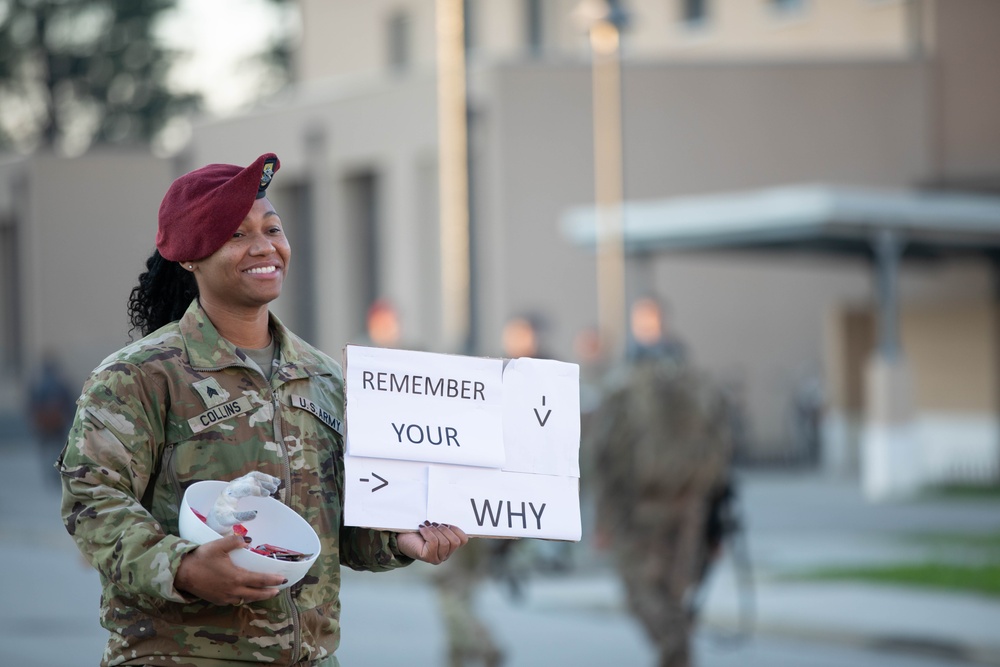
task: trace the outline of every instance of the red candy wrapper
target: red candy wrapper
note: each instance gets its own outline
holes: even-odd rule
[[[292,550],[268,544],[265,544],[250,548],[249,544],[246,548],[253,552],[263,556],[285,561],[300,561],[310,558],[313,554],[306,554]],[[242,537],[246,537],[248,532],[245,526],[236,523],[233,527],[233,532]],[[193,513],[203,522],[207,523],[207,517],[191,507]]]
[[[264,544],[249,549],[255,553],[278,560],[289,561],[300,561],[311,557],[311,554],[306,554],[292,550],[268,544]]]
[[[237,523],[232,527],[235,534],[243,537],[247,536],[247,529],[241,524]],[[207,517],[199,512],[193,508],[191,508],[193,513],[199,518],[202,522],[207,523]]]

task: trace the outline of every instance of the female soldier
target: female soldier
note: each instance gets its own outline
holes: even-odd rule
[[[340,635],[340,565],[381,572],[419,559],[437,565],[469,539],[459,527],[425,524],[409,534],[343,527],[341,513],[344,484],[342,433],[343,379],[339,364],[287,330],[267,308],[279,296],[291,254],[280,220],[265,192],[280,162],[274,154],[264,154],[246,168],[216,163],[183,175],[170,186],[160,206],[155,250],[128,301],[131,322],[145,337],[110,356],[93,373],[83,390],[70,436],[59,463],[63,481],[63,517],[67,529],[102,579],[101,622],[111,633],[101,665],[161,665],[201,667],[239,663],[333,666]],[[256,470],[281,479],[278,497],[310,522],[322,540],[322,554],[301,583],[281,590],[282,576],[251,573],[234,565],[227,552],[245,546],[236,534],[200,546],[178,537],[178,507],[185,488],[198,480],[234,480]],[[294,406],[321,405],[323,418]]]

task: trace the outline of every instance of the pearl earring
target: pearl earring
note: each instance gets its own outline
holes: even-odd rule
[[[191,264],[188,265],[189,270],[193,270],[193,265]]]

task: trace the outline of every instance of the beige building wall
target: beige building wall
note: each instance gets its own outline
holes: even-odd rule
[[[927,57],[927,96],[917,104],[932,122],[923,141],[932,152],[933,167],[927,184],[980,186],[985,175],[1000,171],[1000,157],[994,147],[1000,139],[1000,87],[982,85],[1000,65],[993,28],[1000,19],[1000,6],[992,0],[804,0],[801,10],[780,12],[764,0],[716,0],[707,3],[709,18],[700,26],[689,26],[680,17],[681,3],[658,0],[636,0],[626,3],[631,18],[624,42],[625,59],[707,62],[720,60],[790,62],[823,58],[882,59]],[[297,61],[300,80],[305,84],[348,75],[365,76],[389,70],[391,17],[406,16],[411,71],[433,73],[435,58],[435,0],[302,0],[303,36]],[[472,0],[470,13],[474,64],[522,60],[529,55],[527,2],[519,0]],[[589,63],[589,47],[580,22],[574,19],[579,0],[542,0],[540,14],[544,61],[570,58]],[[839,101],[827,96],[826,101],[835,105]]]
[[[986,258],[956,257],[947,260],[907,262],[902,273],[900,289],[904,306],[900,315],[900,345],[915,380],[913,396],[915,410],[922,412],[960,412],[982,415],[994,413],[1000,406],[1000,335],[993,293],[994,269]],[[827,379],[827,405],[829,409],[859,417],[866,407],[864,369],[877,344],[878,336],[872,305],[865,300],[837,302],[827,309],[824,327],[824,374]]]
[[[1000,168],[1000,86],[989,84],[1000,70],[1000,42],[997,38],[997,27],[1000,23],[1000,4],[992,0],[938,0],[934,3],[933,22],[935,27],[936,57],[931,63],[935,93],[928,103],[936,117],[934,140],[938,182],[948,186],[997,189],[997,178]]]
[[[1000,313],[989,288],[989,266],[985,261],[953,260],[948,268],[936,267],[933,271],[953,288],[948,295],[923,291],[902,310],[900,322],[901,350],[912,381],[913,441],[912,459],[925,482],[939,482],[989,479],[1000,472],[1000,372]],[[834,453],[841,459],[827,462],[830,468],[847,472],[858,467],[860,434],[867,401],[864,373],[878,343],[875,322],[871,307],[841,304],[830,311],[825,336],[824,371],[827,389],[825,415],[828,434],[838,445]],[[930,277],[926,267],[921,271],[907,270],[904,281],[911,293]],[[970,264],[980,269],[979,275],[968,269]]]
[[[706,59],[745,57],[878,57],[907,55],[929,44],[929,38],[916,27],[929,19],[935,0],[805,0],[801,9],[781,12],[765,0],[714,0],[707,2],[708,19],[695,24],[684,21],[681,2],[658,0],[631,0],[625,3],[630,22],[624,33],[625,57],[643,59],[664,57]],[[407,20],[408,50],[413,70],[433,69],[435,58],[435,0],[301,0],[303,34],[297,67],[301,81],[314,81],[347,74],[367,74],[384,70],[390,64],[391,23],[395,17]],[[528,0],[472,0],[468,3],[471,55],[476,62],[492,62],[536,56],[572,56],[587,60],[590,56],[585,23],[580,20],[580,0],[539,0],[535,19],[540,43],[532,46]]]
[[[119,151],[99,151],[74,159],[41,155],[0,165],[0,198],[5,214],[15,216],[19,232],[18,244],[20,311],[4,311],[4,317],[16,317],[21,335],[23,372],[33,372],[43,351],[57,351],[70,377],[79,384],[101,360],[127,342],[129,325],[126,307],[129,294],[154,247],[159,203],[171,180],[171,163],[148,154]]]
[[[814,1],[796,16],[778,16],[759,5],[719,0],[696,48],[667,10],[671,3],[634,2],[624,77],[626,197],[637,199],[744,189],[802,182],[900,186],[938,181],[951,145],[939,100],[942,72],[911,58],[910,3]],[[361,328],[356,281],[364,269],[353,249],[347,179],[359,170],[380,174],[379,285],[403,307],[405,324],[419,344],[432,349],[440,337],[436,234],[433,1],[307,2],[301,72],[307,81],[296,96],[254,116],[202,126],[192,142],[191,160],[221,159],[253,136],[263,150],[277,150],[287,165],[275,184],[312,179],[305,164],[322,164],[321,206],[309,248],[315,250],[320,346],[335,351]],[[515,312],[540,311],[547,315],[546,345],[559,357],[572,358],[572,337],[595,320],[595,264],[589,251],[569,246],[557,222],[566,208],[593,200],[591,86],[586,39],[569,16],[576,2],[542,3],[542,55],[576,54],[577,59],[527,59],[527,3],[483,0],[473,3],[473,120],[477,350],[498,355],[502,323]],[[775,450],[787,445],[789,405],[797,386],[821,369],[823,316],[830,303],[870,299],[870,277],[865,264],[732,255],[670,255],[632,264],[630,289],[659,289],[674,305],[675,323],[707,369],[740,385],[747,397],[754,439]],[[388,71],[388,24],[400,11],[408,15],[412,65],[409,76]],[[711,57],[713,62],[651,61],[683,51]],[[305,150],[315,130],[326,138],[318,161]],[[935,288],[936,281],[919,271],[909,292]],[[947,114],[969,114],[970,97],[948,103]],[[950,158],[958,165],[973,148],[971,144]],[[765,56],[743,62],[719,60],[733,56]]]
[[[412,70],[433,69],[436,53],[434,0],[300,0],[302,32],[299,50],[296,56],[296,69],[299,81],[310,82],[348,75],[366,75],[385,72],[389,68],[391,47],[389,23],[395,16],[405,20],[410,41],[407,50],[411,55]]]
[[[745,0],[710,0],[707,4],[707,18],[695,23],[685,21],[681,2],[638,1],[627,5],[634,8],[635,26],[627,32],[627,46],[633,54],[698,58],[728,56],[839,56],[868,57],[907,54],[912,47],[911,23],[916,3],[903,0],[805,0],[799,8],[783,10],[764,0],[749,2]]]
[[[993,416],[1000,407],[1000,374],[1000,348],[1000,333],[997,326],[998,307],[994,302],[982,300],[982,296],[937,304],[910,307],[902,315],[902,338],[904,349],[916,379],[914,396],[917,410],[923,413],[949,413],[980,416]]]
[[[271,196],[287,228],[293,251],[289,283],[274,311],[296,329],[308,308],[317,330],[306,334],[321,348],[338,358],[345,343],[363,338],[363,280],[370,263],[362,248],[363,223],[352,209],[350,183],[359,174],[374,174],[378,184],[377,221],[375,233],[378,295],[400,304],[405,332],[433,349],[440,336],[440,284],[436,198],[436,110],[433,81],[420,76],[398,81],[376,77],[364,84],[329,85],[320,96],[306,95],[245,116],[197,125],[185,159],[191,167],[214,161],[246,164],[263,152],[274,151],[282,162]],[[289,191],[309,184],[313,186],[313,218],[306,236]],[[298,270],[307,254],[315,273],[308,277]],[[302,294],[315,294],[315,302],[301,303]]]
[[[917,63],[889,61],[862,63],[800,63],[783,65],[627,64],[624,75],[626,197],[636,200],[811,182],[899,186],[925,178],[930,165],[925,114],[921,102],[926,94],[926,71]],[[575,333],[596,321],[596,265],[592,251],[570,245],[558,224],[567,207],[587,204],[593,197],[593,153],[589,69],[584,65],[536,65],[506,64],[490,69],[482,100],[481,132],[487,135],[480,173],[486,191],[479,197],[479,220],[486,230],[479,249],[482,348],[494,350],[504,318],[523,309],[548,313],[552,348],[568,356]],[[632,263],[630,291],[657,290],[673,304],[675,325],[689,343],[700,365],[740,387],[746,397],[753,439],[771,453],[788,447],[792,399],[797,387],[821,374],[823,310],[840,299],[870,299],[870,270],[865,262],[763,255],[674,253]]]
[[[408,345],[441,350],[433,0],[303,0],[305,38],[299,60],[303,85],[247,115],[196,124],[192,141],[176,164],[128,154],[88,155],[85,160],[34,159],[29,165],[0,165],[0,224],[21,215],[23,251],[22,330],[31,355],[48,345],[64,347],[80,375],[125,341],[124,302],[152,245],[156,208],[173,174],[211,162],[247,163],[266,150],[278,153],[283,165],[271,192],[293,243],[292,272],[275,312],[335,357],[346,342],[361,340],[366,288],[400,305]],[[1000,62],[989,28],[1000,20],[1000,3],[983,0],[920,3],[931,29],[934,59],[909,58],[908,1],[810,0],[797,18],[740,14],[764,3],[717,0],[717,15],[696,40],[667,11],[676,4],[636,0],[626,46],[628,59],[624,75],[626,197],[638,200],[808,182],[886,186],[964,183],[1000,174],[1000,88],[985,86]],[[578,4],[573,0],[543,2],[541,58],[527,59],[527,3],[504,0],[474,1],[473,147],[477,351],[499,355],[501,325],[511,314],[531,310],[547,314],[546,347],[557,357],[573,360],[573,337],[596,320],[594,255],[569,244],[558,223],[565,209],[593,201],[593,137],[589,53],[579,26],[566,18]],[[871,300],[870,269],[864,262],[789,256],[699,253],[662,255],[630,262],[630,292],[654,289],[671,301],[673,323],[689,344],[698,363],[745,394],[753,440],[768,452],[788,451],[789,404],[797,387],[822,371],[824,315],[833,305]],[[903,300],[929,302],[958,293],[988,301],[992,289],[989,269],[965,261],[906,267]],[[408,18],[412,63],[407,73],[389,70],[388,26],[402,11]],[[368,250],[358,182],[374,182],[374,246]],[[53,265],[79,270],[71,282],[46,270]],[[114,233],[95,233],[79,220],[103,220]],[[28,175],[24,192],[12,187],[14,172]],[[987,326],[970,314],[969,326]]]
[[[893,62],[801,65],[778,68],[727,65],[630,66],[626,73],[628,195],[636,198],[757,187],[800,180],[893,184],[920,177],[927,160],[922,141],[926,119],[919,111],[924,81],[919,65]],[[322,98],[311,94],[241,118],[198,126],[187,157],[191,166],[214,160],[246,163],[262,151],[273,150],[284,160],[272,197],[279,206],[285,189],[310,179],[309,137],[321,134],[322,199],[312,238],[304,243],[296,239],[295,220],[286,221],[294,248],[292,279],[276,310],[283,318],[296,312],[296,256],[314,252],[319,346],[334,354],[362,328],[356,278],[365,270],[348,237],[352,223],[344,181],[359,170],[374,170],[385,179],[381,197],[379,284],[403,309],[404,325],[416,343],[433,350],[440,338],[434,171],[436,148],[434,81],[417,76],[403,80],[375,77],[366,84],[330,85]],[[478,351],[498,355],[503,321],[519,311],[542,311],[548,322],[544,343],[556,356],[572,360],[573,336],[595,321],[595,261],[588,250],[569,245],[558,223],[565,209],[588,202],[594,192],[588,66],[508,65],[483,70],[474,128]],[[788,443],[788,410],[796,384],[819,372],[822,310],[829,300],[866,297],[869,277],[863,266],[807,262],[777,264],[769,258],[678,255],[657,259],[633,270],[632,289],[656,288],[674,304],[676,323],[701,364],[719,376],[744,385],[755,439],[776,450]],[[678,98],[673,90],[695,91]]]
[[[995,481],[1000,474],[1000,391],[997,386],[1000,382],[998,308],[996,302],[967,296],[933,308],[914,308],[903,316],[903,341],[907,348],[915,380],[916,425],[920,457],[925,477],[932,482],[972,481]]]
[[[823,371],[826,391],[825,402],[827,410],[850,416],[853,422],[859,421],[865,409],[865,384],[864,369],[875,348],[877,338],[873,316],[870,306],[852,306],[845,303],[838,303],[828,308],[825,317],[823,338],[824,344],[824,364]]]

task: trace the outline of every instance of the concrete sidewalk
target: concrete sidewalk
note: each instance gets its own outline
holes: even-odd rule
[[[107,635],[99,624],[97,615],[100,590],[98,575],[82,558],[62,525],[60,517],[60,498],[51,477],[43,479],[43,467],[33,441],[0,439],[0,561],[0,589],[2,596],[0,607],[0,664],[24,667],[50,667],[57,664],[73,667],[93,667],[99,663]]]
[[[757,628],[763,634],[816,638],[844,643],[950,656],[986,665],[1000,665],[1000,598],[941,590],[839,581],[818,581],[794,577],[820,569],[875,565],[997,561],[998,551],[974,553],[945,539],[927,540],[928,536],[1000,534],[1000,500],[922,499],[904,502],[873,504],[865,501],[857,481],[834,480],[812,473],[759,473],[743,475],[744,504],[754,576]],[[733,628],[740,598],[732,567],[721,564],[705,607],[706,623]]]
[[[1000,501],[929,501],[884,505],[867,505],[855,483],[831,480],[813,474],[748,472],[741,475],[741,491],[753,570],[752,598],[745,597],[731,559],[721,561],[711,579],[703,608],[704,632],[724,636],[738,629],[742,605],[751,600],[755,637],[783,637],[919,654],[988,665],[1000,665],[1000,598],[855,583],[806,581],[789,576],[827,566],[927,561],[968,555],[909,539],[915,533],[980,533],[1000,531]],[[27,667],[97,665],[106,637],[97,620],[99,585],[97,574],[85,564],[60,523],[58,493],[43,483],[43,469],[31,444],[0,440],[0,554],[5,565],[0,571],[0,664]],[[596,612],[625,629],[618,636],[640,645],[623,664],[642,664],[651,653],[641,647],[642,635],[626,615],[619,585],[599,554],[593,554],[584,542],[572,548],[581,565],[567,574],[531,575],[524,605],[544,611],[553,624],[582,624],[572,633],[585,636],[584,623]],[[430,568],[412,568],[388,575],[345,574],[345,628],[349,609],[362,607],[364,598],[389,597],[415,611],[434,603],[424,579]],[[406,634],[391,639],[405,645],[410,665],[438,664],[443,638],[433,609],[408,615]],[[482,600],[487,613],[504,594],[498,583],[486,585]],[[379,628],[356,628],[351,636],[359,639]],[[385,614],[384,608],[372,607],[371,614]],[[345,651],[350,648],[345,629]]]
[[[1000,500],[920,500],[876,505],[865,502],[857,482],[830,479],[810,472],[750,472],[739,476],[750,568],[730,551],[714,568],[702,604],[702,627],[723,637],[738,635],[750,628],[756,634],[945,657],[978,664],[1000,665],[1000,598],[942,590],[844,581],[821,581],[801,576],[827,568],[897,564],[915,564],[999,557],[995,548],[988,554],[971,554],[942,540],[928,540],[926,536],[1000,534]],[[625,614],[624,597],[616,581],[603,570],[559,579],[551,578],[531,584],[538,605],[562,607],[611,607]]]

